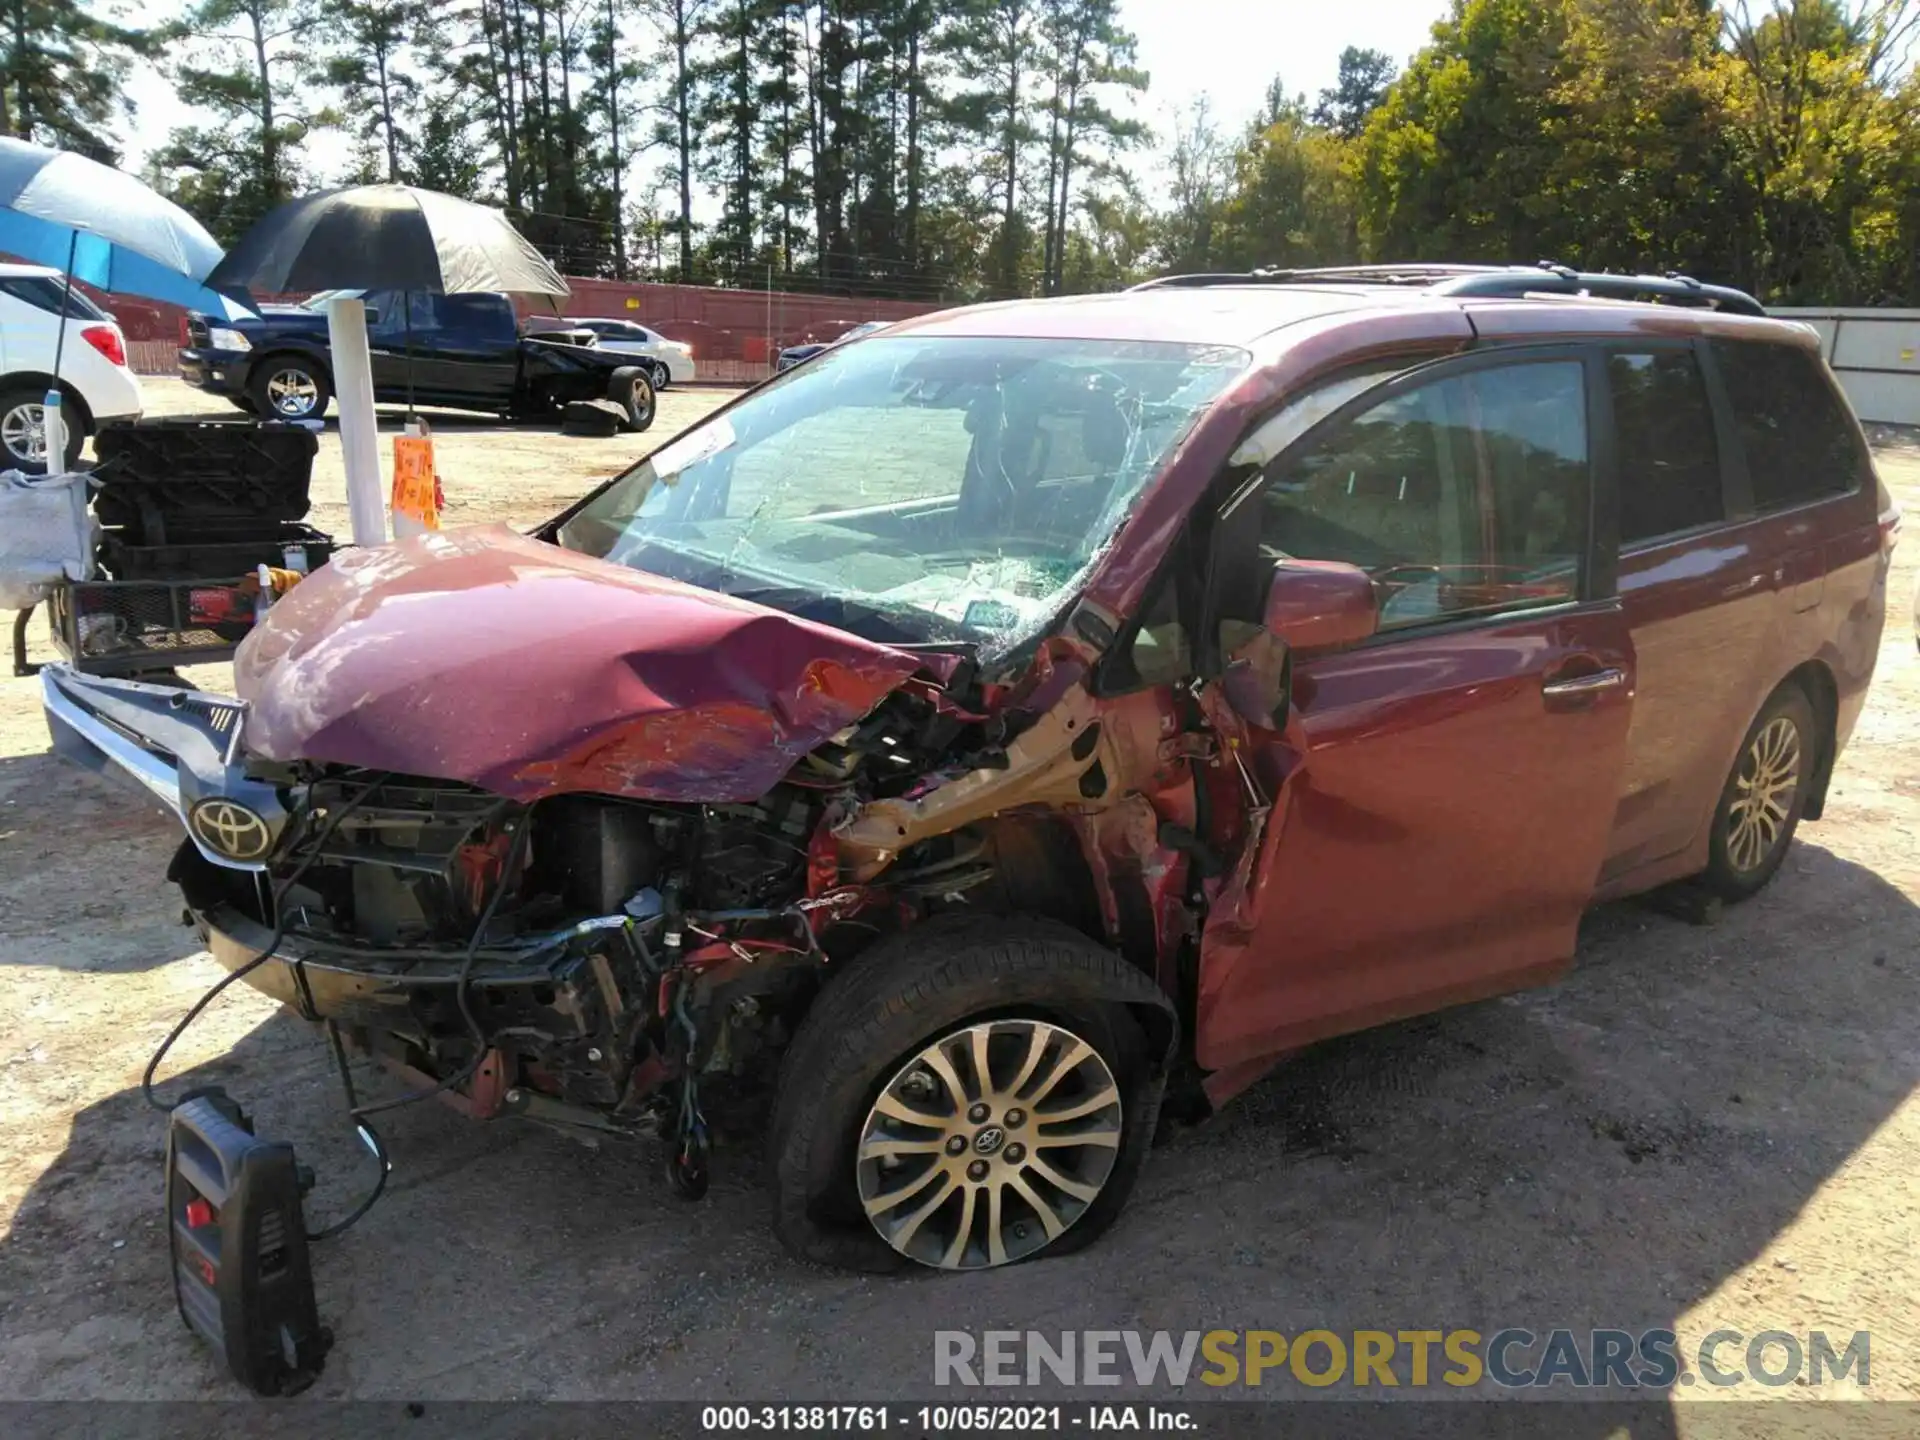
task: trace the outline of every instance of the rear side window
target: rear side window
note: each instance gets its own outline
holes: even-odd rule
[[[487,293],[442,295],[438,297],[438,315],[440,327],[458,338],[480,340],[506,337],[514,332],[514,319],[510,303],[500,295]]]
[[[57,317],[61,312],[64,287],[61,281],[46,276],[33,275],[0,278],[0,293],[22,301],[36,309]],[[105,314],[82,293],[76,290],[66,295],[66,313],[67,318],[98,321],[106,319]]]
[[[1865,467],[1854,425],[1816,356],[1808,350],[1780,344],[1717,340],[1712,342],[1747,461],[1756,508],[1763,513],[1857,490]]]
[[[1676,350],[1611,355],[1607,361],[1619,455],[1620,542],[1629,545],[1715,523],[1726,518],[1722,480],[1710,402],[1693,353]]]

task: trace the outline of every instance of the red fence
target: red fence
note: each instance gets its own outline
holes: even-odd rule
[[[573,292],[560,303],[562,315],[574,318],[623,318],[635,320],[693,348],[701,379],[746,381],[761,378],[777,350],[788,345],[833,339],[854,325],[871,320],[897,320],[941,307],[926,303],[568,277]],[[184,312],[175,306],[131,297],[95,295],[94,299],[113,312],[130,342],[130,363],[142,374],[172,374],[175,369],[174,349],[184,341]],[[522,313],[547,313],[537,303],[521,304]]]
[[[730,361],[765,366],[780,347],[835,338],[854,325],[871,320],[898,320],[942,307],[928,303],[650,283],[633,283],[569,277],[573,293],[562,302],[562,313],[573,318],[631,318],[693,347],[697,362]]]

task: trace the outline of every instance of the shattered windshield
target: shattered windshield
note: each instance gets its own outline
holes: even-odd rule
[[[892,643],[972,642],[986,659],[1011,651],[1045,626],[1068,601],[1143,489],[1199,415],[1249,363],[1242,350],[1169,343],[915,336],[909,333],[833,349],[659,449],[568,518],[556,537],[567,548],[764,603]]]

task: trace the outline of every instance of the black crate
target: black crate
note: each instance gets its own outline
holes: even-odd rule
[[[318,446],[317,436],[303,427],[276,423],[145,421],[105,426],[95,438],[95,511],[103,524],[127,531],[129,544],[162,545],[174,542],[188,525],[211,520],[290,522],[302,519],[308,511],[311,473]]]
[[[235,647],[253,627],[255,599],[234,582],[186,581],[115,582],[90,580],[58,587],[49,599],[50,617],[58,643],[80,671],[102,674],[129,674],[161,667],[230,660]]]
[[[249,527],[252,533],[234,535],[221,532],[233,528],[219,525],[195,528],[163,545],[130,545],[117,532],[108,532],[102,540],[98,559],[108,578],[117,581],[158,580],[229,579],[253,573],[261,563],[277,568],[316,569],[331,557],[334,547],[330,536],[299,522],[255,523]],[[305,553],[305,565],[289,565],[288,550],[293,547]]]

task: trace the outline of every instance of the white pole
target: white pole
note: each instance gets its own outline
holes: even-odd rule
[[[353,540],[357,546],[379,545],[387,540],[387,516],[371,375],[370,351],[364,302],[357,298],[334,298],[328,304],[328,329]]]
[[[83,226],[75,226],[70,230],[69,252],[65,269],[57,328],[53,381],[43,399],[43,420],[42,429],[46,460],[46,473],[51,476],[66,471],[65,454],[67,443],[67,428],[64,420],[63,403],[58,381],[63,356],[67,313],[70,306],[78,235]]]
[[[65,454],[67,435],[62,406],[62,397],[57,385],[50,386],[43,399],[43,440],[46,457],[46,473],[52,476],[66,471]]]

